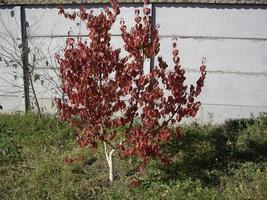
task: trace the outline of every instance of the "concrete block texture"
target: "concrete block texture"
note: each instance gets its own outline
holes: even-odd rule
[[[196,120],[205,123],[221,123],[228,119],[257,116],[261,112],[267,112],[267,25],[267,7],[263,5],[246,5],[216,4],[195,4],[155,4],[154,15],[155,24],[160,24],[160,35],[161,43],[159,55],[162,55],[171,68],[173,67],[172,58],[172,38],[176,37],[178,42],[178,48],[180,52],[181,64],[185,69],[187,76],[186,84],[194,84],[199,75],[199,68],[202,59],[206,58],[207,76],[203,92],[198,99],[203,103]],[[68,32],[74,36],[80,32],[85,40],[87,32],[84,24],[80,24],[80,20],[70,21],[58,15],[56,6],[47,6],[34,5],[26,7],[26,18],[29,25],[28,31],[29,39],[29,57],[30,63],[37,59],[34,74],[36,93],[44,112],[54,113],[56,110],[54,106],[53,99],[61,96],[58,65],[54,56],[55,52],[62,55]],[[21,75],[22,69],[8,61],[9,67],[3,59],[0,62],[0,103],[3,107],[2,112],[24,111],[24,100]],[[19,7],[1,7],[0,11],[2,22],[4,21],[9,31],[1,25],[0,45],[10,52],[19,59],[19,48],[15,51],[11,44],[15,43],[19,47],[20,30],[19,16]],[[123,48],[123,42],[120,36],[119,24],[120,19],[124,19],[129,28],[134,25],[134,9],[141,8],[139,4],[124,4],[121,9],[121,13],[111,31],[112,35],[112,45],[117,48]],[[96,13],[101,11],[104,5],[93,4],[86,5],[86,9],[96,9]],[[79,5],[68,5],[67,9],[71,11],[79,9]],[[7,59],[2,48],[0,52],[2,58]],[[149,62],[146,63],[145,74],[149,71]],[[34,100],[31,93],[31,98],[34,107]],[[15,36],[10,40],[10,33]],[[122,56],[127,53],[122,49]],[[15,89],[14,85],[20,86]]]

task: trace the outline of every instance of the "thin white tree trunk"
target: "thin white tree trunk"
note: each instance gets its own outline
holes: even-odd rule
[[[109,178],[110,182],[113,182],[114,178],[113,165],[113,154],[115,151],[116,150],[112,148],[109,152],[107,145],[107,144],[108,143],[104,142],[104,147],[106,159],[109,167]]]

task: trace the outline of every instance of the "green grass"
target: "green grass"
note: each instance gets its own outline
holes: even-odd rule
[[[267,198],[267,115],[263,115],[255,119],[245,119],[229,121],[223,125],[217,126],[192,124],[183,128],[183,136],[178,140],[174,140],[163,146],[165,152],[173,155],[173,161],[168,167],[156,161],[152,161],[143,174],[135,173],[136,159],[121,160],[115,157],[115,169],[116,179],[112,185],[107,179],[108,171],[102,148],[94,152],[88,149],[80,149],[75,141],[75,132],[52,116],[46,116],[40,119],[33,114],[18,114],[10,115],[0,114],[0,199],[139,199],[190,199],[223,199],[252,199],[263,200]],[[70,164],[64,163],[64,156],[75,157],[83,154],[87,160]],[[130,188],[129,184],[133,178],[139,178],[141,185],[136,188]]]

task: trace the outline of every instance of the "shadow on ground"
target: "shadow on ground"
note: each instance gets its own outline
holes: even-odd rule
[[[257,163],[266,161],[267,149],[267,115],[263,115],[256,119],[244,119],[227,121],[224,125],[216,126],[203,126],[196,124],[183,128],[183,135],[181,139],[172,141],[164,146],[165,152],[175,155],[173,158],[173,162],[168,166],[158,166],[163,173],[162,182],[167,182],[178,179],[183,180],[190,178],[194,180],[200,180],[203,185],[210,186],[218,185],[220,181],[220,177],[224,175],[233,175],[234,170],[246,162],[252,162]]]

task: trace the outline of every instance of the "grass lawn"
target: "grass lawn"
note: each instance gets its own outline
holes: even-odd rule
[[[51,116],[46,116],[40,119],[33,114],[18,114],[10,115],[0,114],[0,199],[122,199],[157,199],[174,199],[180,200],[187,199],[191,200],[196,199],[208,200],[213,199],[244,199],[267,200],[267,115],[263,115],[255,119],[245,119],[230,121],[222,125],[215,126],[194,124],[183,128],[183,135],[181,139],[172,141],[163,146],[164,151],[173,154],[173,162],[167,167],[156,161],[151,161],[143,175],[134,171],[137,164],[136,158],[121,160],[116,157],[114,162],[116,179],[112,185],[108,180],[108,170],[102,146],[95,152],[88,149],[80,149],[76,143],[74,131]],[[80,162],[68,163],[63,162],[66,156],[75,158],[83,154],[86,159]],[[135,188],[129,187],[130,182],[136,178],[140,180],[140,186]]]

